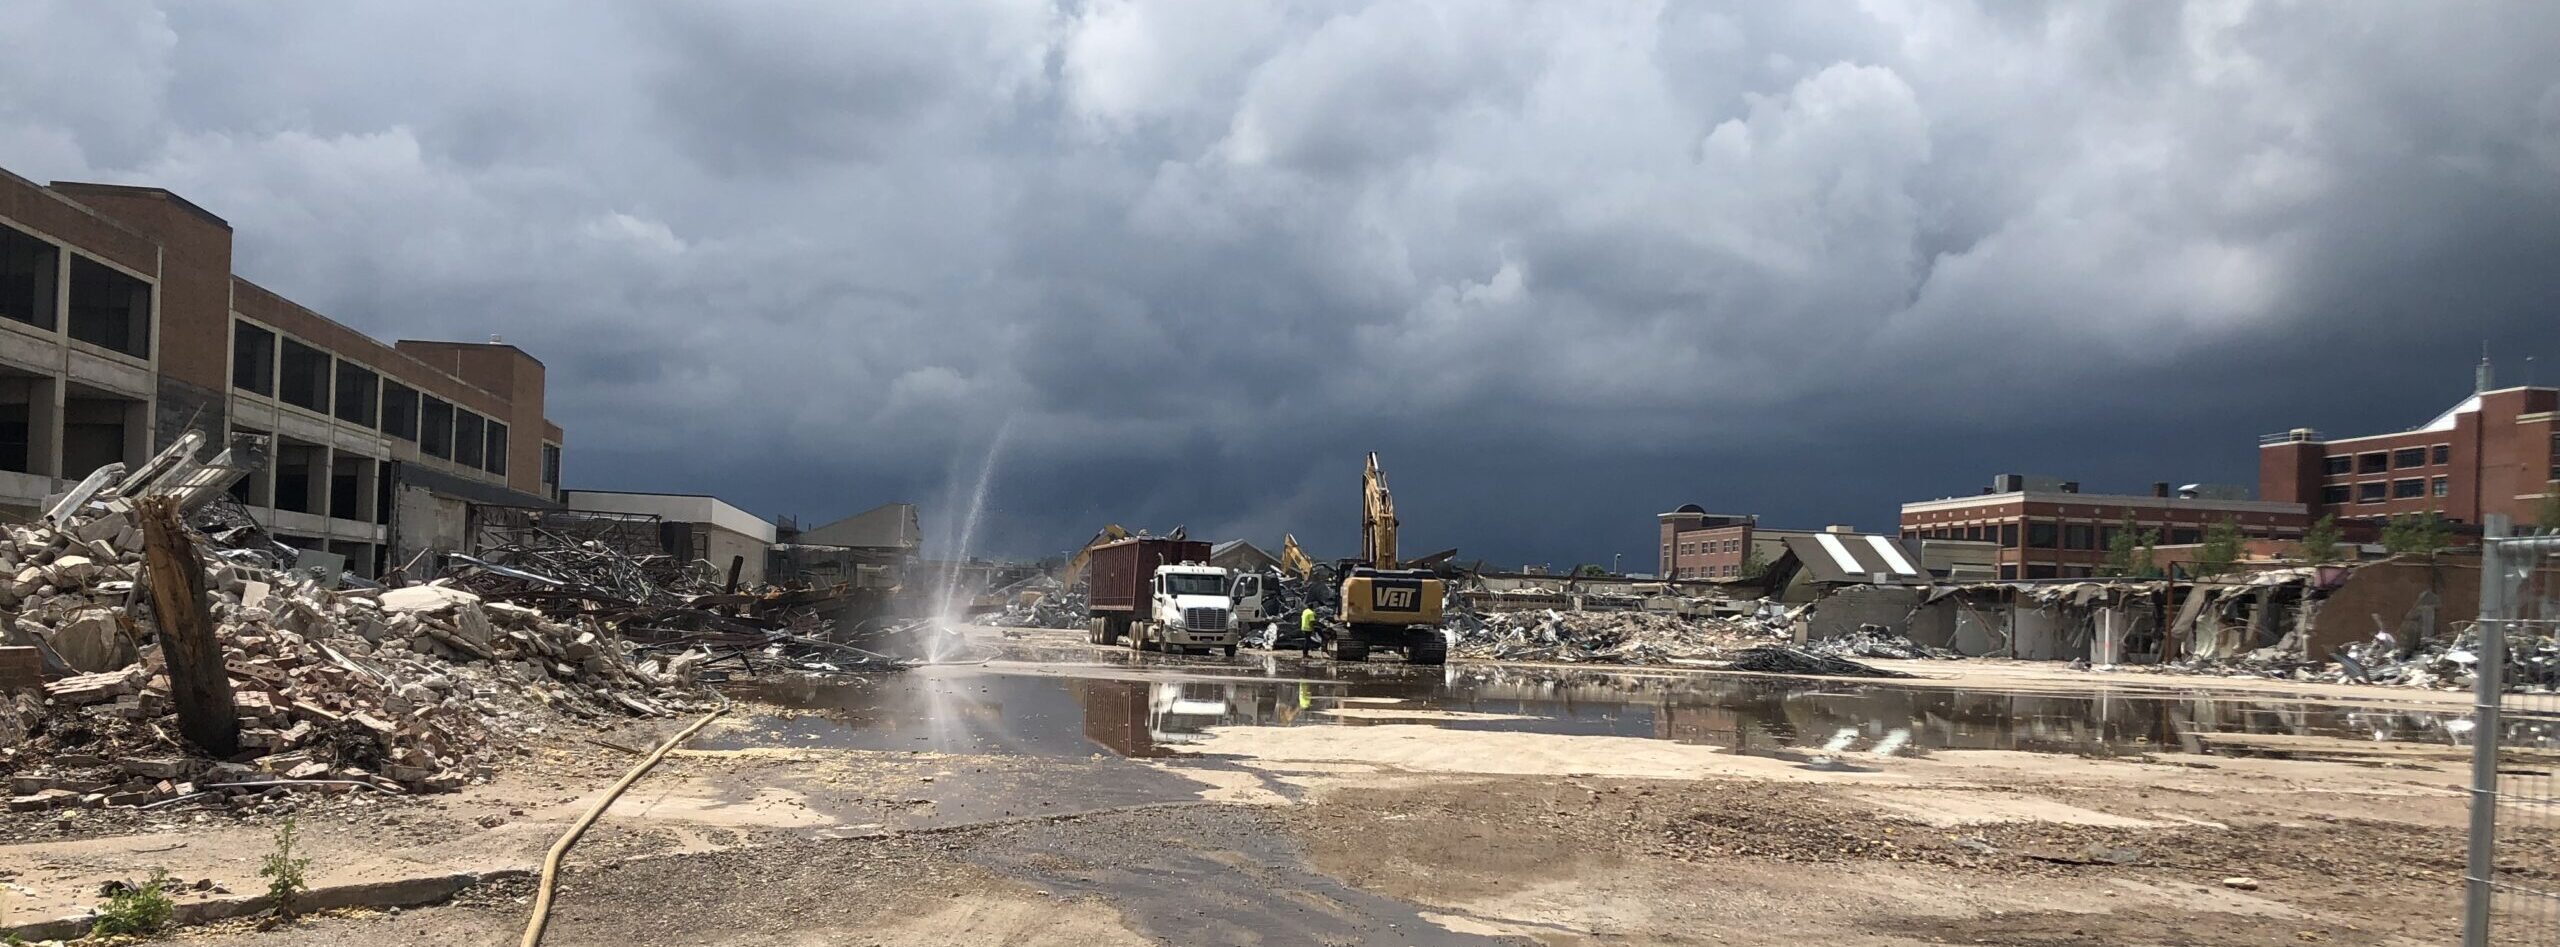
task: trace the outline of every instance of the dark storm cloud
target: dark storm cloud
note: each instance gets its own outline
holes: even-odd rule
[[[1386,453],[1414,549],[1456,545],[1497,560],[1650,559],[1649,513],[1691,500],[1802,523],[1888,523],[1897,500],[1964,492],[1998,470],[2052,471],[2102,487],[2253,478],[2252,434],[2304,424],[2356,432],[2414,424],[2462,393],[2477,346],[2560,359],[2560,8],[2532,4],[2038,3],[1696,4],[1393,0],[1255,4],[953,0],[928,3],[311,5],[22,2],[0,47],[0,164],[27,175],[168,185],[236,223],[242,272],[372,333],[514,340],[551,366],[551,413],[572,432],[571,485],[718,491],[756,510],[827,517],[891,498],[924,501],[939,533],[1002,431],[986,543],[1012,553],[1064,547],[1103,521],[1348,547],[1359,451]]]

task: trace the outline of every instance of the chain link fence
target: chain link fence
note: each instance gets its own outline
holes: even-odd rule
[[[2514,944],[2560,944],[2560,863],[2542,856],[2549,841],[2560,829],[2560,687],[2560,571],[2560,533],[2528,530],[2518,536],[2503,516],[2489,517],[2483,542],[2471,791],[2464,925],[2466,947]]]

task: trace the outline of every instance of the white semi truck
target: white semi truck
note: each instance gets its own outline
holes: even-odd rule
[[[1088,561],[1089,641],[1108,645],[1126,641],[1132,649],[1205,652],[1221,648],[1230,657],[1236,653],[1241,636],[1231,621],[1230,577],[1225,569],[1206,565],[1210,547],[1207,543],[1154,537],[1135,537],[1092,548]]]

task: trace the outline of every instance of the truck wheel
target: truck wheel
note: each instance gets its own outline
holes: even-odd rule
[[[1239,647],[1231,644],[1224,647],[1224,656],[1231,659],[1237,656]]]

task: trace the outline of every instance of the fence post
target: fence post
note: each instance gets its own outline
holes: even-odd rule
[[[2476,662],[2472,774],[2464,911],[2464,947],[2487,947],[2494,881],[2498,759],[2500,746],[2499,713],[2501,705],[2507,619],[2512,618],[2507,583],[2501,579],[2505,570],[2503,542],[2512,530],[2507,516],[2494,514],[2486,517],[2481,545],[2481,575],[2480,616],[2475,627],[2481,640]]]

